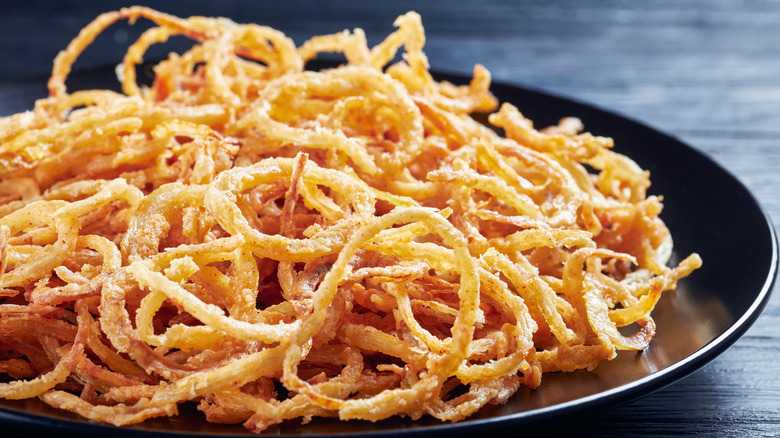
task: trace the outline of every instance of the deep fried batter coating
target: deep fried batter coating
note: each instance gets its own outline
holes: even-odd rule
[[[195,400],[208,422],[241,423],[253,433],[288,420],[334,417],[375,421],[398,415],[415,419],[427,414],[448,422],[466,418],[487,404],[502,404],[523,385],[536,388],[546,372],[592,369],[621,350],[643,350],[656,332],[650,312],[662,295],[702,263],[695,254],[668,268],[672,239],[660,218],[661,198],[646,195],[650,174],[613,149],[613,140],[588,134],[576,118],[539,131],[513,104],[500,104],[490,92],[490,73],[479,65],[467,86],[436,81],[428,70],[421,18],[413,11],[397,18],[397,30],[370,48],[361,29],[314,37],[298,47],[282,33],[264,26],[206,17],[177,18],[141,6],[100,15],[79,34],[55,60],[48,96],[31,111],[0,119],[0,368],[0,398],[36,398],[94,421],[123,425],[176,414],[179,403]],[[103,90],[68,91],[64,83],[77,56],[113,21],[141,18],[154,22],[130,47],[119,69],[122,93]],[[134,70],[148,48],[177,34],[192,38],[194,47],[157,63],[151,87],[137,84]],[[345,64],[317,71],[306,70],[306,63],[324,52],[343,52]],[[488,121],[505,132],[505,137],[469,116],[476,112],[492,112]],[[626,337],[617,328],[634,324],[637,333]],[[400,49],[404,60],[392,63]]]

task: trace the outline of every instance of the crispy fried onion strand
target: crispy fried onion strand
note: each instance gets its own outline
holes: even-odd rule
[[[660,218],[661,198],[646,195],[650,175],[613,149],[612,139],[585,134],[576,118],[539,131],[509,102],[488,117],[505,137],[471,118],[470,113],[496,110],[488,70],[478,65],[468,86],[435,81],[428,71],[421,18],[413,12],[397,18],[397,30],[371,49],[361,30],[314,37],[299,47],[275,29],[206,17],[177,18],[141,6],[103,14],[85,28],[55,60],[48,98],[39,100],[32,111],[0,119],[0,351],[0,398],[36,398],[94,421],[123,425],[176,414],[180,403],[194,400],[209,422],[241,423],[253,433],[295,418],[334,417],[375,421],[399,415],[415,419],[427,414],[448,422],[465,418],[487,404],[504,403],[521,385],[536,388],[545,372],[592,369],[621,350],[644,350],[656,331],[651,312],[662,295],[702,264],[696,253],[670,268],[671,236]],[[141,18],[154,22],[129,49],[119,70],[122,93],[105,90],[68,91],[64,83],[78,55],[113,21]],[[139,85],[134,70],[148,48],[177,34],[192,38],[196,45],[157,64],[152,85]],[[343,52],[345,65],[315,71],[305,64],[324,52]],[[390,64],[400,49],[404,60]]]

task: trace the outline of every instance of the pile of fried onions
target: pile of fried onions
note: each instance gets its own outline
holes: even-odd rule
[[[39,400],[98,422],[127,426],[154,417],[177,415],[179,404],[191,400],[211,423],[240,423],[255,433],[286,420],[332,417],[375,421],[398,415],[416,419],[427,414],[447,422],[463,419],[487,404],[502,404],[522,386],[537,387],[544,373],[593,368],[622,350],[643,350],[655,334],[652,311],[661,295],[702,263],[696,253],[670,268],[671,236],[660,218],[661,199],[646,195],[650,174],[612,149],[612,139],[586,134],[577,118],[538,131],[511,103],[498,104],[490,92],[490,72],[478,65],[468,86],[436,81],[429,72],[420,17],[412,12],[397,18],[395,31],[371,49],[361,29],[314,37],[299,46],[275,29],[218,18],[177,18],[141,6],[101,15],[84,29],[55,60],[47,97],[37,101],[33,110],[0,119],[0,398]],[[74,61],[93,39],[116,20],[145,17],[155,23],[130,46],[118,71],[123,93],[104,90],[68,91],[64,83]],[[135,72],[148,48],[177,34],[193,39],[194,47],[156,64],[152,86],[138,86]],[[307,62],[326,52],[342,53],[345,64],[319,71],[306,70]],[[472,119],[470,113],[490,113],[490,128]]]

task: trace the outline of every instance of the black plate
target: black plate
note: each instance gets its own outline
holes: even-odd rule
[[[536,391],[521,390],[504,405],[485,409],[477,415],[458,423],[444,424],[425,418],[418,421],[395,419],[374,423],[316,419],[307,425],[292,421],[266,431],[264,435],[319,436],[367,435],[381,437],[429,434],[447,436],[454,433],[470,433],[487,429],[533,423],[573,414],[578,411],[611,405],[646,395],[691,374],[731,346],[756,319],[768,300],[777,267],[777,239],[767,213],[742,183],[704,154],[674,138],[642,124],[592,106],[516,85],[496,84],[491,89],[500,100],[513,103],[538,126],[554,124],[563,116],[576,116],[583,121],[588,132],[615,138],[615,150],[629,156],[651,172],[651,194],[662,194],[665,208],[662,216],[675,238],[674,261],[695,251],[705,260],[703,267],[681,282],[677,290],[664,295],[653,313],[657,326],[657,335],[650,347],[642,353],[621,353],[614,361],[601,363],[594,372],[580,372],[546,375]],[[0,400],[0,421],[10,425],[57,430],[76,434],[174,436],[182,434],[232,436],[249,436],[241,427],[207,424],[191,404],[183,404],[180,417],[168,419],[154,419],[137,426],[118,428],[90,423],[66,412],[56,411],[36,400],[15,402]],[[36,83],[0,85],[0,115],[30,108],[34,99],[45,94],[44,80]],[[116,88],[111,69],[78,74],[69,83],[70,87]],[[454,75],[438,76],[462,84],[467,79]]]

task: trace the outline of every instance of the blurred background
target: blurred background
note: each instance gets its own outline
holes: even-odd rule
[[[0,85],[0,116],[32,107],[35,98],[46,96],[45,82],[56,54],[99,13],[141,3],[175,15],[225,16],[239,22],[255,22],[281,30],[299,44],[311,36],[362,27],[373,45],[393,31],[393,19],[411,9],[421,13],[427,36],[426,52],[433,70],[469,74],[477,62],[491,70],[495,81],[522,85],[579,100],[625,115],[675,136],[707,154],[745,183],[756,195],[776,221],[780,220],[780,143],[780,2],[772,0],[661,0],[640,2],[631,0],[580,1],[576,0],[524,1],[520,0],[380,1],[320,0],[248,1],[163,0],[153,1],[83,0],[79,1],[0,0]],[[559,423],[545,425],[584,435],[592,433],[600,436],[690,434],[717,436],[777,436],[780,432],[780,380],[776,377],[780,355],[780,298],[776,293],[762,316],[738,343],[699,372],[668,388],[640,400]],[[127,47],[149,24],[142,19],[135,27],[122,22],[110,27],[74,65],[77,72],[118,64]],[[185,39],[174,39],[169,46],[155,47],[149,56],[158,57],[187,46]],[[724,257],[741,257],[724,251]]]

